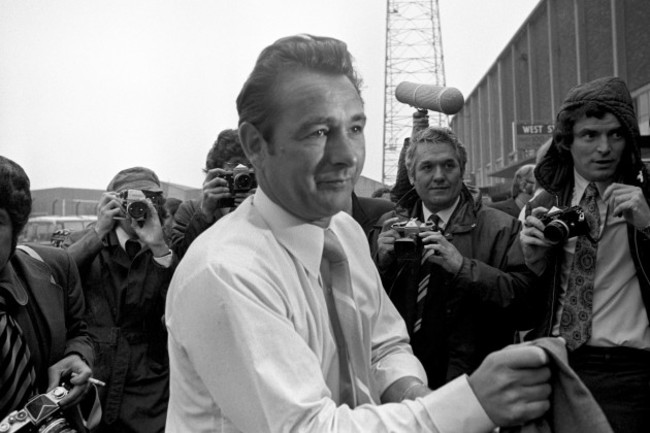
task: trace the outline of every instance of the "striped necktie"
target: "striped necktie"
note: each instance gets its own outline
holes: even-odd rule
[[[35,372],[31,362],[29,349],[19,325],[9,313],[5,298],[0,295],[0,419],[5,417],[11,411],[22,408],[35,391]]]
[[[577,237],[573,262],[564,302],[560,326],[560,335],[566,339],[568,350],[575,350],[590,339],[591,334],[594,280],[598,245],[598,236],[600,229],[600,215],[596,201],[598,195],[598,191],[594,183],[590,183],[585,191],[580,203],[590,228],[590,234]]]
[[[330,319],[338,350],[340,373],[340,403],[346,403],[352,408],[365,403],[374,403],[369,387],[370,381],[370,357],[369,350],[365,350],[367,345],[363,343],[361,320],[360,314],[353,295],[348,261],[344,251],[335,233],[326,228],[323,255],[321,265],[321,272]]]
[[[423,249],[422,253],[417,292],[415,321],[413,327],[413,333],[417,333],[421,329],[424,309],[425,304],[428,292],[431,274],[431,266],[427,266],[426,261],[424,256],[426,251]],[[433,214],[427,219],[434,224],[433,230],[439,230],[440,218],[437,214]]]

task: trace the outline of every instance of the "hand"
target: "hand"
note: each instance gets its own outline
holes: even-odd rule
[[[216,168],[208,171],[208,172],[202,186],[202,195],[201,210],[208,221],[212,222],[215,218],[215,213],[217,209],[221,207],[220,202],[224,199],[231,197],[230,191],[228,187],[228,182],[222,176],[228,172],[227,170]]]
[[[640,188],[636,186],[617,183],[613,183],[607,187],[602,197],[605,202],[608,202],[609,208],[613,210],[612,213],[615,217],[622,217],[630,224],[639,229],[647,228],[650,223],[650,207]]]
[[[72,386],[67,396],[60,401],[59,405],[64,408],[78,404],[88,390],[89,384],[88,379],[92,376],[92,371],[88,365],[83,361],[79,355],[73,354],[62,359],[48,369],[48,376],[49,380],[48,387],[48,392],[62,383],[62,377],[70,377],[69,382]]]
[[[546,239],[543,232],[545,226],[538,218],[549,211],[543,207],[538,207],[533,210],[531,215],[527,217],[524,223],[524,227],[521,231],[519,235],[524,257],[525,263],[529,269],[539,276],[545,271],[547,263],[546,257],[549,249],[555,244]]]
[[[131,227],[141,241],[149,247],[155,257],[161,257],[169,253],[170,250],[165,241],[165,237],[157,210],[150,199],[145,199],[148,207],[147,217],[141,227],[140,224],[142,223],[133,219],[129,219]]]
[[[98,205],[97,223],[94,225],[94,229],[101,240],[114,228],[116,222],[115,218],[123,214],[122,205],[122,201],[115,192],[104,192]]]
[[[488,355],[481,365],[469,378],[470,385],[480,403],[492,421],[499,426],[510,426],[519,425],[540,417],[550,408],[549,397],[552,389],[549,383],[551,372],[548,366],[548,356],[541,348],[530,345],[514,345]]]
[[[253,188],[246,192],[241,192],[235,193],[234,198],[234,202],[235,208],[239,206],[244,200],[250,196],[255,194],[257,188]]]
[[[463,262],[463,257],[454,245],[449,242],[441,232],[437,231],[420,232],[419,235],[424,245],[424,258],[432,263],[439,265],[448,272],[455,274],[460,270]]]
[[[382,226],[382,230],[378,236],[377,241],[377,245],[378,267],[383,268],[392,263],[395,257],[394,248],[395,240],[400,237],[399,233],[390,227],[399,220],[399,217],[392,217],[385,221]]]

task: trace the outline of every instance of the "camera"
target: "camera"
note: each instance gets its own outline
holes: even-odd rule
[[[415,218],[408,220],[395,223],[390,227],[395,230],[400,234],[400,238],[395,240],[394,248],[397,260],[401,262],[408,261],[420,261],[422,250],[422,241],[418,233],[429,231],[440,231],[431,221],[423,223]]]
[[[148,207],[146,200],[147,197],[143,191],[139,190],[133,190],[129,189],[119,193],[118,197],[122,200],[122,208],[126,215],[127,215],[132,219],[136,221],[144,221],[147,219]]]
[[[572,237],[584,235],[589,233],[589,226],[585,216],[584,210],[579,205],[561,210],[552,210],[539,219],[545,226],[543,233],[546,239],[552,242],[557,242],[564,241]]]
[[[64,386],[58,386],[47,393],[35,396],[27,403],[23,409],[17,410],[12,412],[0,422],[0,433],[11,433],[15,432],[28,433],[78,433],[75,429],[71,428],[64,417],[58,404],[69,392]]]
[[[248,167],[242,164],[238,164],[232,171],[217,175],[227,181],[230,194],[233,195],[237,193],[244,193],[248,192],[252,189],[257,187],[256,177],[254,171]],[[234,197],[229,198],[223,199],[219,202],[221,207],[235,207]]]

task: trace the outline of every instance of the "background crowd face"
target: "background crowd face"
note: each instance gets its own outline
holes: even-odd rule
[[[446,143],[428,143],[419,144],[415,150],[414,159],[413,184],[419,197],[427,208],[432,212],[437,212],[452,206],[460,194],[462,186],[462,174],[458,156],[453,145]]]
[[[354,186],[361,172],[365,158],[365,141],[364,137],[365,117],[363,103],[352,82],[345,75],[332,75],[304,70],[287,73],[277,85],[275,105],[277,109],[271,135],[267,143],[263,146],[258,180],[267,195],[286,210],[306,221],[313,221],[329,217],[346,208],[350,200]]]
[[[617,173],[617,169],[626,144],[621,124],[613,114],[607,112],[601,119],[584,116],[576,122],[573,128],[573,142],[570,149],[575,169],[582,177],[591,182],[613,182]]]

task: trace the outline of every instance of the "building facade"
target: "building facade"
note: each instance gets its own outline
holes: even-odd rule
[[[541,0],[475,88],[466,98],[464,107],[452,120],[450,125],[468,149],[467,181],[476,185],[490,195],[502,194],[510,188],[512,178],[517,168],[524,164],[533,162],[537,148],[551,137],[556,111],[570,88],[577,84],[605,76],[618,76],[626,81],[635,101],[641,134],[650,136],[650,0]],[[644,137],[644,158],[650,159],[648,137]]]

